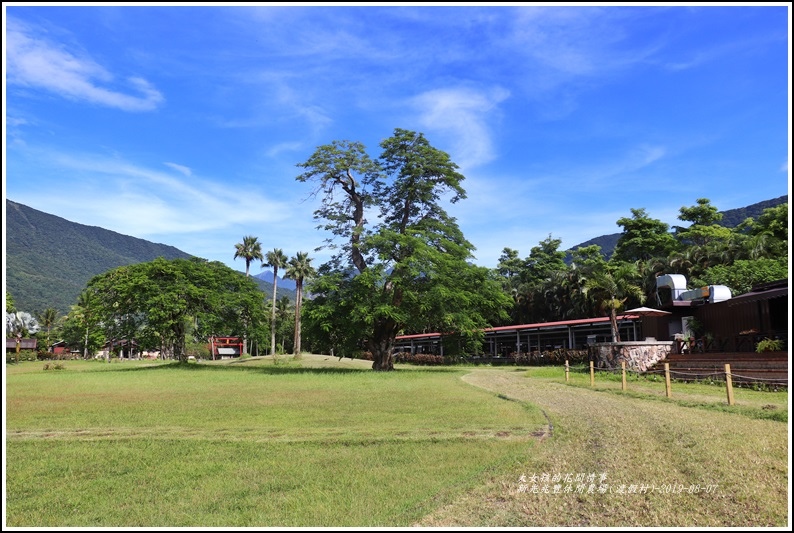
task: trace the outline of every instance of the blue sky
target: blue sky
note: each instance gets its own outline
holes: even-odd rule
[[[264,250],[307,251],[321,264],[330,253],[313,251],[328,235],[317,229],[310,185],[296,182],[300,164],[320,145],[336,140],[361,141],[376,158],[380,141],[400,128],[423,132],[432,145],[449,153],[464,175],[468,198],[448,208],[475,247],[475,263],[494,268],[503,247],[517,248],[522,257],[547,236],[562,240],[563,250],[594,237],[621,231],[615,222],[636,207],[673,226],[681,209],[704,196],[723,211],[790,193],[790,6],[782,3],[763,6],[486,6],[424,7],[396,6],[89,6],[27,6],[4,3],[4,197],[66,219],[165,244],[244,271],[244,261],[233,260],[234,246],[246,235],[258,236]]]

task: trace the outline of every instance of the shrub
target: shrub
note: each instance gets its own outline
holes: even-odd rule
[[[440,365],[444,364],[444,357],[439,355],[425,354],[419,353],[413,354],[406,352],[402,352],[395,354],[394,360],[398,363],[407,363],[421,365]]]
[[[37,361],[37,355],[36,351],[30,350],[20,350],[17,358],[17,352],[13,351],[6,352],[6,363],[15,363],[17,360],[21,362],[24,361]]]
[[[759,353],[777,351],[782,351],[784,345],[782,340],[766,338],[760,341],[759,341],[756,347],[756,352]]]

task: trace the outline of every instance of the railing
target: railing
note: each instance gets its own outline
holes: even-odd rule
[[[740,352],[756,352],[758,343],[766,339],[780,341],[782,343],[780,351],[787,351],[787,332],[779,332],[754,333],[734,336],[730,337],[702,337],[685,340],[676,338],[673,353],[680,354],[705,353]]]

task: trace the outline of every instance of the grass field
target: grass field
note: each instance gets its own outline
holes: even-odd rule
[[[736,390],[736,408],[726,407],[724,389],[711,385],[675,384],[673,400],[664,398],[664,383],[630,383],[630,393],[620,391],[620,381],[601,380],[591,390],[588,376],[576,376],[566,385],[560,368],[428,369],[401,367],[394,373],[372,373],[367,362],[308,355],[301,361],[276,364],[268,358],[195,364],[64,362],[65,369],[44,371],[42,362],[6,366],[6,526],[214,526],[513,526],[785,526],[789,520],[787,423],[765,416],[772,411],[788,413],[788,394]],[[551,481],[552,478],[597,476],[593,492],[577,482]]]
[[[335,367],[317,368],[322,363],[339,363],[337,359],[308,357],[302,366],[254,360],[238,363],[142,366],[132,363],[65,362],[65,370],[43,372],[41,362],[10,367],[7,379],[7,525],[16,526],[372,526],[413,522],[460,493],[482,482],[484,475],[521,459],[546,421],[538,409],[470,386],[460,380],[461,371],[409,369],[392,373],[375,373],[345,360]]]

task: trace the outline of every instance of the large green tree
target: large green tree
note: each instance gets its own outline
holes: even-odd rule
[[[446,333],[461,333],[465,338],[474,339],[491,318],[502,314],[509,301],[486,269],[471,265],[473,246],[465,239],[456,222],[442,206],[442,198],[454,203],[466,197],[461,184],[464,178],[446,153],[431,146],[423,134],[398,128],[380,144],[383,151],[374,162],[360,143],[338,141],[319,147],[307,161],[298,165],[305,170],[296,180],[315,184],[314,194],[323,196],[323,202],[315,215],[333,235],[344,239],[333,259],[321,269],[322,274],[310,288],[315,300],[307,303],[308,315],[313,320],[324,321],[324,331],[337,330],[336,340],[343,339],[348,346],[363,345],[373,354],[373,370],[393,370],[392,354],[395,337],[404,330],[419,331],[429,328]],[[368,227],[367,208],[371,208],[378,221]],[[345,316],[344,323],[334,317]]]
[[[210,335],[247,335],[249,329],[258,325],[264,315],[264,299],[255,282],[219,262],[209,262],[200,258],[168,260],[159,258],[154,261],[116,268],[93,278],[88,283],[87,290],[95,301],[104,333],[108,339],[131,338],[158,339],[160,347],[182,361],[187,361],[185,346],[188,330],[204,338]]]
[[[638,260],[645,261],[654,257],[666,257],[676,250],[678,244],[675,238],[669,231],[669,225],[659,220],[651,218],[644,208],[637,209],[631,208],[632,218],[623,217],[617,221],[617,225],[622,226],[623,230],[616,245],[612,258],[614,260],[632,263]]]
[[[778,258],[760,258],[753,260],[747,260],[743,259],[737,260],[730,265],[716,265],[706,270],[699,280],[703,285],[725,285],[730,288],[733,296],[747,293],[756,285],[769,282],[787,279],[789,274],[788,258],[783,256]]]
[[[85,289],[78,296],[77,301],[71,308],[64,320],[62,332],[63,340],[71,347],[79,347],[85,360],[103,345],[105,338],[100,327],[99,309],[98,302],[92,291]]]

